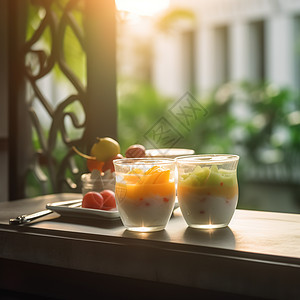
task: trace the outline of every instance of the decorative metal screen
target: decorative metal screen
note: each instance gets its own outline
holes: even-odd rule
[[[106,134],[116,138],[116,112],[115,77],[114,46],[114,1],[80,0],[33,0],[28,3],[27,9],[26,41],[23,50],[25,65],[24,71],[26,108],[30,116],[32,127],[32,139],[34,152],[26,178],[26,196],[65,191],[79,191],[78,183],[81,175],[86,169],[85,161],[73,153],[72,146],[76,146],[85,152],[97,135]],[[111,121],[108,132],[105,132],[104,126],[100,126],[101,130],[97,131],[95,119],[100,112],[106,112],[108,104],[102,94],[110,96],[110,113],[106,113]],[[101,46],[102,52],[94,53],[99,44],[88,43],[97,31],[100,37],[95,37],[95,41],[105,41]],[[104,30],[113,32],[107,41]],[[101,66],[109,64],[109,71]],[[98,87],[96,78],[100,78],[101,82]],[[105,27],[101,29],[96,26]]]
[[[27,80],[27,98],[28,108],[33,127],[33,137],[35,152],[32,164],[32,172],[41,184],[43,193],[63,191],[63,182],[71,189],[76,189],[77,185],[74,181],[74,175],[78,174],[79,170],[75,161],[71,147],[82,142],[83,130],[75,137],[69,132],[73,129],[83,129],[85,125],[85,116],[79,116],[85,113],[86,85],[83,79],[86,73],[82,67],[81,79],[68,62],[68,57],[73,54],[70,50],[78,42],[82,50],[77,62],[84,66],[85,54],[85,47],[82,20],[81,6],[83,1],[72,0],[70,1],[32,1],[29,7],[28,32],[29,37],[25,45],[25,76]],[[33,181],[29,179],[27,187],[33,187]],[[69,95],[63,92],[64,85],[67,89]],[[71,126],[67,125],[67,117],[71,122]],[[65,45],[68,37],[70,45]],[[76,112],[75,103],[79,107]]]

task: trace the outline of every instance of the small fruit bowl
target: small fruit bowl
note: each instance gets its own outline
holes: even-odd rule
[[[229,223],[235,211],[238,200],[238,183],[236,174],[239,156],[235,155],[217,154],[209,155],[193,155],[176,158],[178,174],[178,178],[177,195],[180,208],[186,222],[190,227],[206,229],[226,227]]]
[[[116,176],[116,184],[115,193],[117,206],[122,222],[127,229],[132,231],[149,232],[163,230],[167,224],[171,216],[175,202],[175,159],[129,158],[114,161]]]
[[[100,192],[107,189],[108,190],[115,191],[115,177],[114,173],[110,173],[109,177],[102,176],[100,172],[98,170],[94,170],[90,173],[88,173],[82,174],[81,178],[82,188],[82,192],[83,196],[87,193],[92,191],[96,192]]]

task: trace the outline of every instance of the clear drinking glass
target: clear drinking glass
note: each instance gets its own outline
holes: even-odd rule
[[[171,216],[174,207],[175,199],[175,159],[130,158],[116,160],[113,162],[115,167],[116,177],[116,186],[115,191],[117,207],[122,221],[127,230],[143,232],[149,232],[163,230],[167,224]]]
[[[102,178],[100,174],[98,177],[94,177],[93,178],[92,173],[84,173],[86,174],[82,174],[81,178],[82,190],[83,197],[86,193],[94,191],[95,192],[100,192],[106,189],[110,190],[115,191],[115,178]]]
[[[238,197],[237,164],[238,166],[239,156],[228,154],[212,154],[208,155],[193,155],[176,158],[176,162],[178,171],[178,178],[177,195],[180,208],[186,222],[190,227],[197,228],[219,228],[227,226],[232,218],[237,205]]]

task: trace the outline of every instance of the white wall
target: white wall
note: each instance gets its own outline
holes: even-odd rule
[[[195,62],[196,88],[199,93],[207,91],[219,84],[221,80],[218,70],[223,62],[218,62],[220,47],[217,43],[215,27],[227,26],[229,34],[229,80],[250,80],[259,81],[263,72],[266,80],[279,85],[298,89],[295,66],[296,62],[295,39],[295,17],[300,15],[300,0],[212,0],[208,1],[200,0],[171,0],[171,10],[178,7],[190,9],[195,13],[197,21],[194,29],[196,38],[195,47]],[[166,37],[159,47],[154,64],[154,83],[158,90],[165,92],[170,95],[176,95],[183,86],[185,70],[181,63],[183,50],[181,49],[182,45],[173,35],[171,45]],[[264,51],[261,51],[260,34],[254,24],[261,21],[264,26]],[[155,43],[159,42],[160,36]]]
[[[187,50],[184,46],[184,39],[181,31],[180,33],[173,35],[160,34],[156,39],[154,45],[154,54],[153,77],[153,82],[155,87],[159,90],[161,94],[168,96],[175,97],[181,97],[189,88],[189,83],[187,80],[187,67],[185,58]]]
[[[293,67],[295,59],[294,54],[294,38],[293,29],[294,21],[290,14],[276,14],[270,18],[266,22],[266,35],[265,33],[266,41],[266,75],[268,80],[281,86],[289,86],[294,88],[295,86],[294,70]]]
[[[230,24],[230,32],[229,37],[230,43],[229,48],[231,49],[230,54],[230,59],[231,65],[230,72],[230,76],[232,80],[247,80],[251,79],[250,60],[250,30],[249,25],[245,22],[241,21],[237,21]]]

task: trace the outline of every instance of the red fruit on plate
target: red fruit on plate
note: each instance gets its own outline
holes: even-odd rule
[[[94,159],[87,159],[87,167],[90,172],[91,172],[95,169],[100,171],[100,173],[102,172],[102,168],[104,164],[103,162],[98,161]]]
[[[144,146],[143,145],[135,144],[136,145],[132,145],[127,149],[125,154],[126,158],[134,158],[145,157],[145,151],[146,151]]]
[[[113,160],[117,159],[121,159],[124,157],[120,154],[117,154],[117,155],[113,157],[104,163],[103,167],[102,168],[102,172],[104,172],[108,170],[110,170],[112,172],[116,171],[115,170],[113,162]]]
[[[104,201],[103,195],[97,192],[88,192],[88,193],[84,195],[82,202],[82,208],[83,208],[102,209]]]
[[[102,209],[107,210],[109,210],[113,208],[117,208],[116,207],[115,193],[113,191],[109,190],[104,190],[100,192],[103,197],[104,202],[103,205]]]

